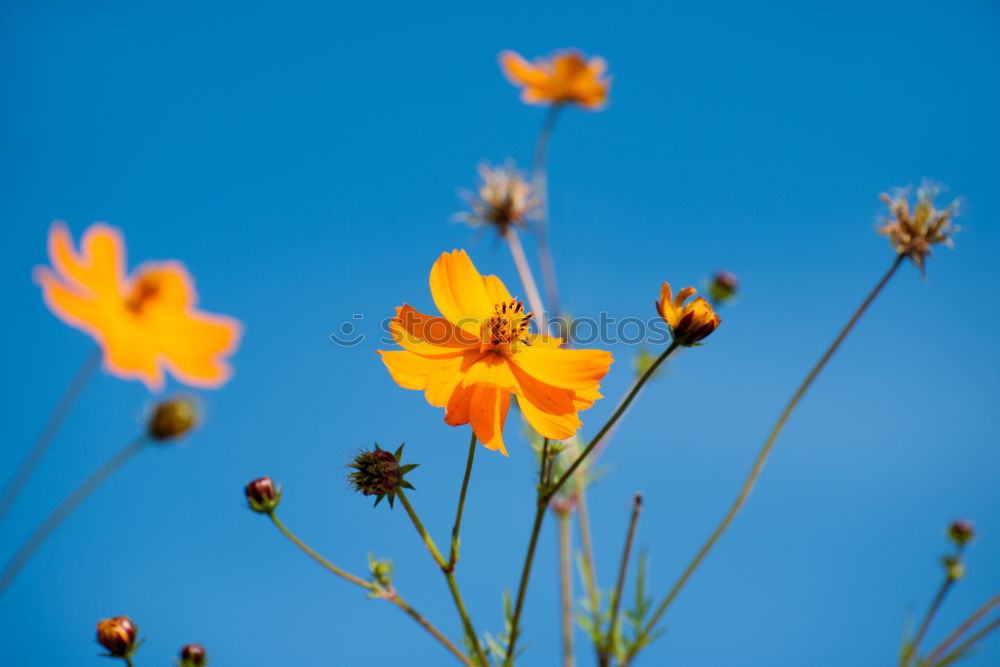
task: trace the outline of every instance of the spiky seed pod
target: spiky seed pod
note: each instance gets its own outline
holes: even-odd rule
[[[352,488],[366,496],[376,495],[375,506],[387,496],[391,508],[394,504],[395,495],[400,488],[414,489],[412,485],[404,479],[404,475],[420,464],[400,465],[404,443],[394,453],[381,449],[376,442],[374,450],[359,452],[347,466],[353,471],[347,477]]]

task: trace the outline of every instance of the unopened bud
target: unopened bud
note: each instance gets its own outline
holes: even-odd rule
[[[207,664],[206,652],[203,646],[196,644],[188,644],[181,649],[179,667],[202,667]]]
[[[155,405],[147,425],[147,435],[155,441],[164,441],[179,438],[196,426],[198,421],[198,411],[197,404],[189,398],[173,398],[161,402]]]
[[[949,538],[959,547],[966,545],[974,538],[975,534],[974,525],[972,521],[967,519],[960,519],[955,521],[950,525],[948,533]]]
[[[250,482],[245,486],[245,493],[250,509],[259,513],[269,513],[273,512],[280,502],[281,496],[281,490],[270,477],[265,476]]]
[[[114,657],[125,657],[131,654],[135,646],[137,631],[133,622],[126,616],[119,616],[102,620],[97,625],[97,641]]]
[[[708,289],[709,295],[715,303],[722,303],[731,299],[736,295],[738,289],[739,283],[737,276],[729,271],[717,271],[713,277]]]
[[[375,558],[373,554],[369,554],[368,558],[369,564],[369,569],[375,582],[384,588],[391,586],[391,581],[393,568],[391,560],[379,560]]]
[[[965,574],[965,568],[960,558],[953,556],[945,556],[942,562],[945,567],[947,575],[950,579],[957,580],[963,578]]]

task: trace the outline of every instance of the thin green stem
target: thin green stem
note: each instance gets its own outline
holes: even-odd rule
[[[737,497],[720,523],[694,557],[641,632],[631,652],[621,664],[625,667],[643,644],[641,640],[648,636],[667,609],[738,513],[749,496],[757,480],[777,438],[791,414],[808,389],[863,314],[886,285],[902,263],[906,256],[899,253],[889,269],[871,291],[809,373],[788,402],[761,449]]]
[[[554,317],[560,315],[558,288],[554,261],[549,241],[548,226],[547,162],[549,145],[562,105],[557,104],[550,106],[546,113],[536,141],[532,172],[534,193],[539,203],[536,224],[537,249],[548,302]]]
[[[948,568],[948,573],[939,587],[935,596],[924,617],[914,638],[902,653],[900,663],[900,667],[907,667],[913,658],[919,656],[919,646],[926,634],[933,619],[948,593],[956,580],[951,574],[951,568]]]
[[[933,665],[949,647],[984,617],[992,610],[1000,605],[1000,593],[991,598],[985,603],[934,649],[925,661],[928,665]]]
[[[150,440],[144,435],[137,438],[120,450],[70,494],[39,526],[13,557],[0,575],[0,596],[4,593],[13,582],[17,575],[47,538],[87,497],[115,472],[142,450]]]
[[[522,570],[513,616],[506,657],[504,663],[505,667],[510,667],[513,663],[516,642],[520,634],[520,629],[519,625],[529,579],[538,540],[548,501],[538,500],[529,543]]]
[[[0,522],[2,522],[33,473],[44,457],[77,400],[93,375],[99,367],[102,357],[102,349],[95,346],[64,391],[64,393],[48,418],[42,430],[29,451],[0,495]]]
[[[532,272],[516,230],[513,226],[508,226],[505,235],[506,240],[523,286],[526,291],[526,297],[535,319],[540,333],[544,335],[548,334],[547,323],[547,314]]]
[[[610,418],[579,455],[554,484],[550,485],[543,496],[543,500],[547,502],[573,475],[576,470],[605,435],[624,413],[648,380],[654,374],[656,370],[680,345],[674,340],[645,372],[634,385],[631,390]]]
[[[123,656],[123,659],[128,667],[134,667],[133,660],[132,662],[131,656],[125,655],[127,656]]]
[[[459,556],[459,548],[460,530],[463,514],[465,501],[477,446],[477,439],[474,431],[471,437],[468,456],[463,481],[461,486],[460,495],[456,512],[456,516],[453,527],[450,555],[448,562],[448,566],[449,570],[454,570],[456,564]]]
[[[613,652],[622,595],[637,524],[642,505],[642,495],[637,493],[634,498],[633,506],[619,570],[618,578],[611,602],[612,607],[607,640],[605,647],[599,651],[599,664],[603,667],[607,667],[610,663]]]
[[[445,577],[465,631],[466,635],[476,654],[479,664],[488,665],[487,660],[478,637],[466,608],[453,572],[441,554],[433,540],[427,532],[402,488],[397,488],[396,494],[435,561],[441,569]]]
[[[402,503],[416,529],[435,561],[442,570],[448,572],[448,562],[444,559],[435,543],[426,530],[402,488],[397,488],[396,494]]]
[[[946,665],[950,664],[993,631],[1000,627],[1000,616],[986,625],[959,645],[952,651],[942,658],[940,665]],[[937,667],[936,663],[927,662],[928,667]]]
[[[332,573],[350,582],[387,600],[407,614],[439,641],[443,646],[464,664],[468,667],[475,667],[474,663],[456,646],[433,625],[414,609],[390,586],[388,590],[343,570],[324,558],[303,542],[284,525],[273,511],[267,514],[276,527],[294,544],[317,563]]]
[[[274,511],[268,513],[269,518],[278,529],[283,534],[294,544],[317,563],[332,573],[364,589],[371,591],[378,590],[375,585],[355,575],[343,570],[324,558],[303,542],[284,525],[278,518]]]
[[[572,552],[571,518],[568,510],[564,510],[557,513],[559,532],[559,558],[561,613],[561,624],[563,648],[563,667],[574,667],[573,627],[573,584],[571,550]]]

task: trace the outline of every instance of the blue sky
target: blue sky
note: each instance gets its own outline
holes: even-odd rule
[[[361,447],[405,443],[415,470],[413,500],[440,543],[446,541],[465,458],[468,430],[449,428],[419,394],[396,387],[375,355],[379,321],[404,301],[431,310],[425,276],[438,253],[464,246],[482,270],[518,283],[506,249],[450,220],[481,159],[528,161],[542,111],[522,104],[495,64],[503,47],[532,56],[570,45],[607,57],[614,82],[606,111],[565,113],[554,136],[550,173],[552,230],[564,302],[578,315],[649,316],[661,281],[695,285],[721,267],[742,277],[742,295],[708,345],[682,354],[637,402],[604,458],[610,472],[590,494],[601,582],[611,586],[632,493],[647,497],[637,539],[651,551],[653,594],[662,595],[724,512],[783,402],[893,256],[873,230],[884,189],[936,178],[966,202],[955,250],[936,250],[925,281],[907,265],[867,315],[789,423],[747,508],[665,618],[668,629],[640,665],[885,665],[893,661],[906,614],[924,609],[939,579],[944,526],[959,515],[976,519],[981,535],[968,556],[969,577],[958,586],[929,637],[934,642],[1000,586],[1000,538],[996,268],[1000,139],[998,8],[991,2],[547,3],[543,6],[286,3],[66,3],[10,0],[0,11],[0,275],[10,315],[0,333],[3,350],[1,477],[12,471],[92,343],[51,316],[30,279],[52,219],[67,219],[75,235],[99,219],[124,230],[132,266],[146,259],[181,258],[195,277],[204,308],[238,316],[247,326],[231,384],[205,393],[206,425],[183,446],[149,452],[100,490],[52,537],[0,604],[10,664],[101,665],[92,631],[98,618],[128,613],[147,639],[136,664],[166,664],[184,642],[203,642],[217,665],[440,665],[449,657],[398,612],[322,572],[243,506],[242,484],[267,473],[284,485],[283,518],[306,540],[346,568],[362,572],[368,551],[397,562],[396,584],[413,605],[456,639],[460,629],[443,583],[401,510],[377,509],[345,488],[345,463]],[[507,429],[511,457],[479,452],[470,491],[458,577],[480,630],[500,629],[502,590],[515,587],[532,517],[532,459],[513,414]],[[152,398],[140,384],[102,375],[92,382],[0,536],[6,555],[84,474],[133,437]],[[526,665],[552,665],[559,655],[554,524],[546,523],[525,616]],[[617,345],[603,400],[583,417],[585,434],[597,430],[629,383],[634,346]],[[327,337],[356,312],[367,340],[354,348],[336,347]],[[997,664],[1000,644],[995,637],[969,666]]]

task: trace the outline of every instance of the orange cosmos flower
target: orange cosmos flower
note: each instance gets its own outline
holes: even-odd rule
[[[499,58],[504,74],[515,85],[523,88],[522,99],[526,104],[556,104],[575,103],[587,109],[596,110],[601,109],[606,101],[610,80],[601,78],[607,68],[604,58],[594,57],[585,61],[582,55],[574,51],[557,52],[549,59],[538,59],[532,64],[513,51],[502,51]]]
[[[656,303],[657,310],[670,327],[672,337],[679,345],[688,346],[694,345],[712,333],[721,324],[721,319],[702,296],[689,303],[683,303],[697,291],[692,287],[683,288],[674,298],[669,283],[663,282],[660,298]]]
[[[228,380],[232,371],[224,359],[236,349],[242,326],[233,318],[205,313],[196,309],[197,296],[192,281],[182,263],[171,261],[144,264],[128,277],[124,276],[124,244],[120,231],[101,223],[92,225],[85,233],[78,254],[65,224],[58,222],[51,226],[48,241],[48,251],[53,269],[39,266],[34,274],[50,310],[65,322],[86,332],[103,348],[105,366],[109,372],[126,379],[139,379],[156,392],[164,386],[164,368],[185,384],[203,387],[219,387]]]
[[[522,412],[533,428],[545,437],[560,440],[571,437],[581,425],[577,415],[601,397],[598,387],[613,360],[609,352],[597,350],[571,350],[559,348],[563,340],[529,332],[532,313],[525,313],[522,302],[513,298],[497,276],[481,276],[463,249],[442,254],[432,267],[430,278],[431,295],[443,317],[421,314],[406,304],[398,308],[390,326],[394,340],[405,349],[398,351],[378,351],[396,383],[407,389],[423,390],[430,405],[446,408],[445,422],[453,426],[470,423],[477,438],[488,448],[507,454],[501,433],[513,393]]]

